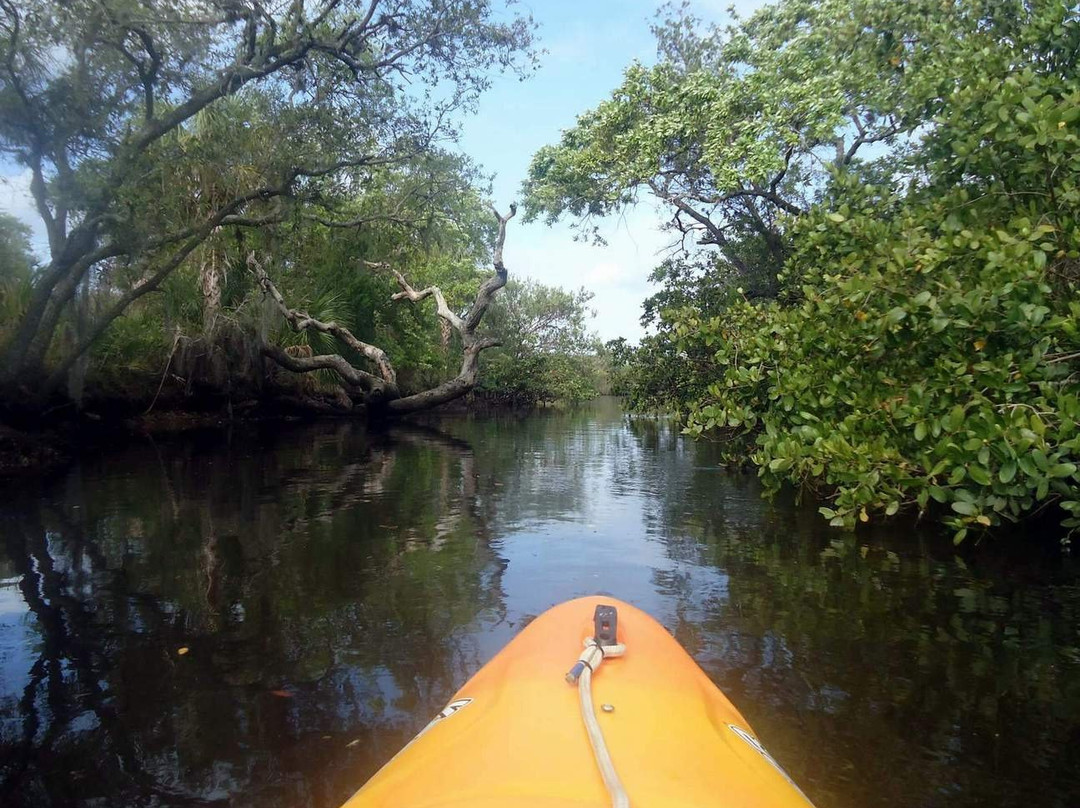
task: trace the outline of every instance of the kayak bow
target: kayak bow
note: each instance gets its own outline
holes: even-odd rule
[[[807,808],[811,804],[761,745],[741,714],[661,625],[639,609],[607,597],[589,597],[562,603],[535,619],[456,694],[444,710],[342,807],[398,806],[422,808],[520,806],[531,808],[583,808],[587,806],[722,806],[733,808]]]

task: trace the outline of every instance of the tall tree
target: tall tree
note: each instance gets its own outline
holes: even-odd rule
[[[468,106],[487,85],[492,69],[523,69],[531,42],[532,22],[518,16],[502,22],[486,0],[319,0],[310,3],[221,0],[142,2],[135,0],[0,0],[0,150],[31,170],[31,192],[48,234],[50,258],[36,275],[30,300],[0,358],[0,386],[27,385],[40,394],[61,384],[72,365],[135,300],[155,290],[219,228],[258,226],[281,219],[289,206],[314,204],[332,191],[361,186],[367,171],[408,161],[450,133],[455,112]],[[258,160],[181,206],[167,200],[172,165],[183,156],[181,138],[171,137],[232,96],[263,106],[265,113]],[[45,367],[58,325],[68,312],[77,289],[87,279],[110,287],[112,295],[76,345]],[[214,157],[228,162],[230,153],[217,142]],[[236,135],[246,129],[238,119]]]

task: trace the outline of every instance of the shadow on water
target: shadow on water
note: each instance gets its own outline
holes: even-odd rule
[[[523,623],[557,601],[604,590],[647,609],[667,625],[750,720],[771,750],[822,808],[868,806],[1071,806],[1080,803],[1080,589],[1075,562],[1033,542],[1010,551],[990,547],[962,557],[933,533],[909,525],[848,535],[827,530],[810,505],[762,500],[755,477],[718,469],[713,446],[686,442],[666,422],[624,418],[610,401],[586,408],[521,416],[459,417],[375,434],[347,422],[281,430],[253,428],[153,443],[85,459],[62,478],[9,488],[0,508],[0,801],[5,805],[337,805],[396,751]]]

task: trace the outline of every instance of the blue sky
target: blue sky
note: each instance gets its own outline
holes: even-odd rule
[[[557,141],[562,130],[572,127],[577,116],[606,98],[620,82],[624,69],[635,60],[648,64],[655,61],[655,41],[649,29],[659,4],[653,0],[537,0],[519,3],[539,24],[540,46],[545,49],[538,72],[524,83],[509,77],[497,81],[491,91],[481,99],[478,115],[466,121],[460,148],[496,175],[493,197],[502,210],[517,196],[532,155],[541,147]],[[596,294],[591,307],[597,312],[592,325],[604,340],[624,336],[635,342],[643,333],[639,321],[641,303],[651,292],[648,276],[672,238],[658,229],[664,216],[654,205],[644,202],[627,215],[602,222],[601,231],[608,243],[604,248],[574,241],[568,221],[550,228],[539,222],[523,225],[516,219],[507,235],[505,261],[512,274],[567,288],[585,287]],[[730,0],[692,1],[694,15],[710,20],[726,20]],[[742,0],[733,4],[742,16],[765,4],[760,0]]]
[[[654,0],[533,0],[516,4],[518,9],[529,12],[540,25],[541,68],[525,82],[509,76],[497,79],[491,91],[481,98],[477,115],[465,121],[460,148],[495,176],[493,194],[498,207],[503,210],[516,198],[534,151],[558,140],[562,130],[573,126],[576,116],[600,102],[620,83],[623,71],[634,59],[650,64],[655,58],[655,44],[649,29],[659,3]],[[529,277],[546,284],[574,288],[583,286],[595,293],[593,326],[604,340],[624,335],[635,342],[643,333],[638,321],[641,302],[652,292],[647,277],[671,238],[659,230],[662,212],[645,202],[626,215],[603,222],[600,230],[609,243],[605,248],[574,241],[568,221],[551,228],[538,222],[526,225],[515,219],[507,236],[505,259],[512,276]],[[0,184],[0,209],[15,214],[35,227],[35,245],[44,253],[44,236],[27,192],[28,174],[12,174],[9,168],[7,182]],[[725,21],[730,0],[697,0],[691,4],[696,15],[705,19]],[[741,0],[733,5],[742,16],[763,4],[762,0]]]

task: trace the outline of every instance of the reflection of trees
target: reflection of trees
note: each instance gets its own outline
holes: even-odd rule
[[[951,544],[916,538],[912,525],[860,530],[857,537],[827,530],[810,503],[761,502],[753,476],[724,473],[711,464],[712,446],[699,444],[682,447],[693,454],[689,462],[660,454],[646,489],[656,493],[650,507],[671,558],[684,563],[655,574],[656,587],[675,603],[672,628],[719,685],[725,689],[799,783],[822,806],[966,806],[1075,805],[1080,797],[1080,595],[1074,570],[1062,569],[1060,560],[1040,558],[1030,544],[1012,552],[985,547],[969,563],[954,555]],[[663,447],[668,434],[663,424],[641,422],[630,425],[643,446]],[[719,569],[726,581],[723,593],[692,574],[699,568]]]
[[[376,437],[347,425],[275,435],[253,432],[222,444],[218,437],[133,450],[87,461],[56,485],[17,492],[4,512],[4,550],[37,639],[18,649],[26,675],[13,694],[1,683],[0,790],[5,805],[45,805],[100,799],[120,804],[207,802],[337,804],[477,667],[477,624],[501,619],[501,563],[487,529],[492,499],[488,481],[477,476],[472,449],[462,441],[404,427]]]
[[[935,804],[935,795],[951,794],[948,805],[1027,805],[1032,783],[1052,794],[1080,794],[1078,737],[1080,705],[1076,658],[1080,596],[1070,587],[1017,585],[1015,569],[966,568],[948,556],[936,557],[929,548],[916,556],[902,551],[903,541],[871,536],[824,542],[818,537],[774,535],[770,537],[715,536],[709,544],[713,560],[729,571],[732,600],[711,603],[701,629],[708,637],[732,637],[730,647],[712,657],[712,671],[724,681],[733,681],[761,715],[753,716],[785,740],[791,760],[804,767],[805,777],[836,803],[895,805]],[[778,726],[786,707],[793,708],[800,721],[797,734]]]
[[[1080,595],[1074,570],[1038,558],[1028,546],[1015,558],[983,549],[967,563],[908,529],[860,531],[857,541],[823,529],[812,504],[761,500],[755,477],[717,469],[713,446],[682,441],[674,424],[594,410],[548,411],[534,417],[456,418],[439,431],[403,426],[369,435],[351,425],[240,434],[145,447],[89,461],[54,485],[13,492],[1,509],[0,574],[14,582],[0,593],[27,605],[30,637],[15,646],[21,669],[0,657],[0,802],[34,806],[95,799],[117,803],[337,804],[424,722],[524,615],[519,592],[503,594],[503,554],[512,557],[515,531],[546,537],[619,513],[621,533],[595,539],[609,552],[650,550],[622,569],[642,572],[641,605],[658,614],[731,697],[821,808],[860,806],[1068,805],[1080,790]],[[543,571],[574,570],[555,542]],[[1,608],[0,642],[16,635]]]
[[[445,430],[469,442],[474,448],[479,478],[496,489],[499,504],[496,522],[500,533],[530,522],[580,519],[596,500],[595,484],[615,478],[614,485],[634,490],[636,476],[643,471],[640,453],[630,436],[620,426],[623,419],[617,401],[601,399],[599,404],[583,407],[539,409],[528,414],[496,411],[475,419],[457,418],[441,424]],[[624,464],[612,474],[611,463]]]

